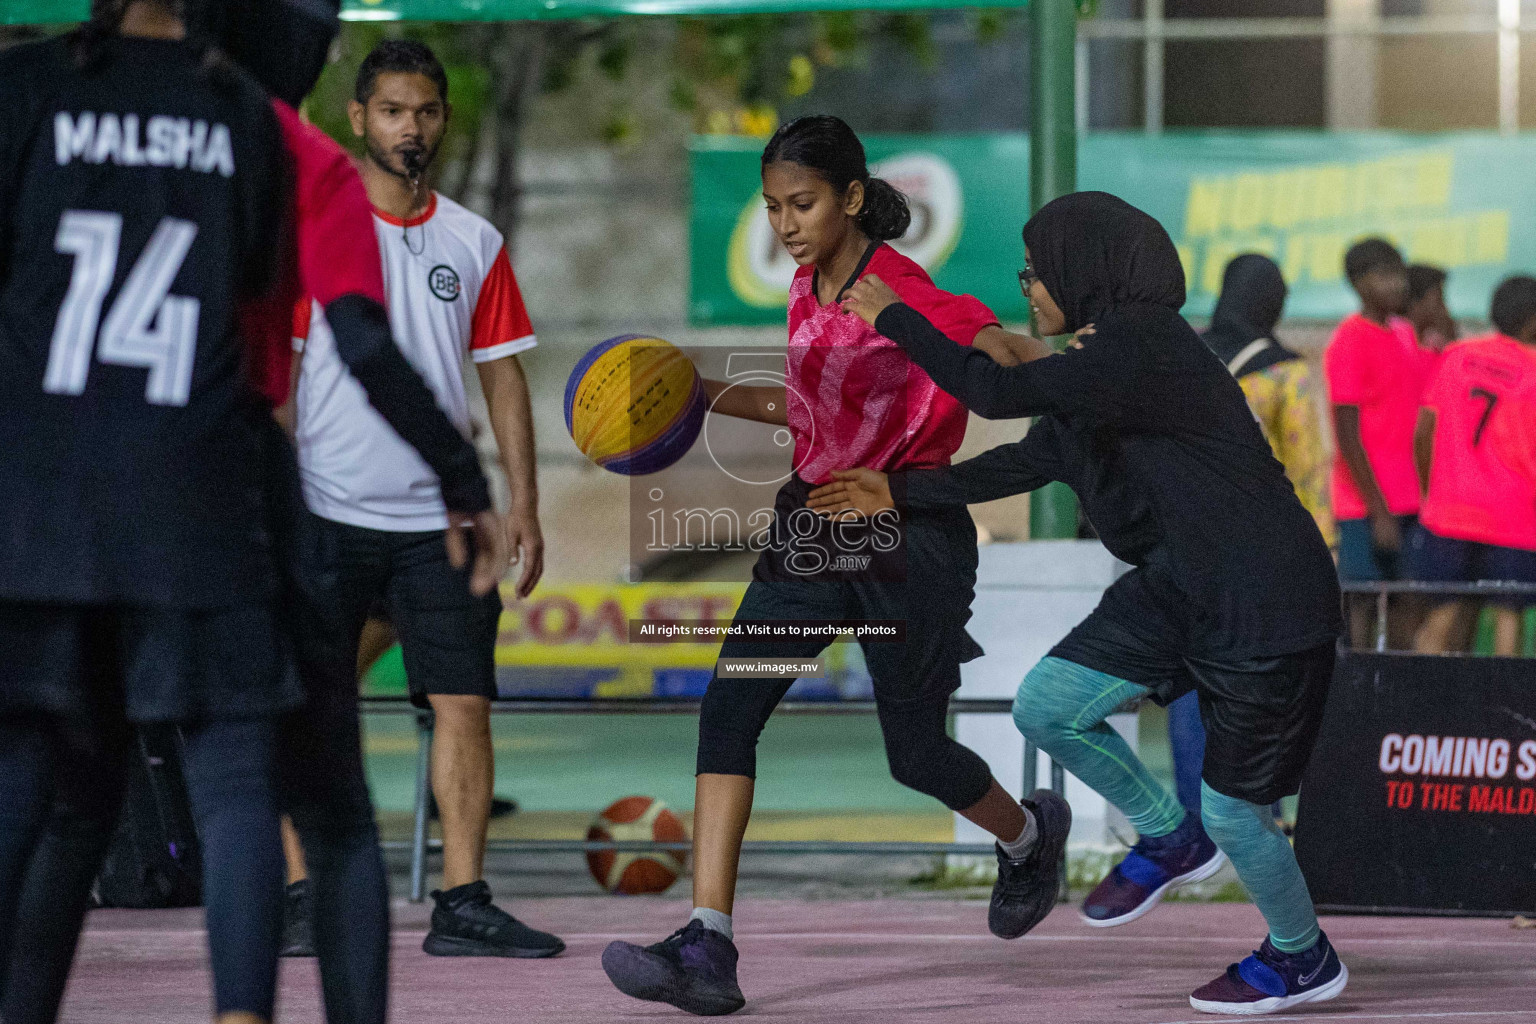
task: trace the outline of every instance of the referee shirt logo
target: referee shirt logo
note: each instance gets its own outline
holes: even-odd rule
[[[455,270],[444,264],[435,265],[429,272],[428,279],[429,287],[433,295],[445,302],[453,301],[460,295],[461,285],[459,277]]]

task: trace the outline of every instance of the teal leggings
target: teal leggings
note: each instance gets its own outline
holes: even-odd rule
[[[1014,722],[1024,735],[1125,814],[1143,837],[1163,837],[1178,828],[1186,815],[1176,798],[1149,773],[1130,747],[1105,721],[1120,706],[1149,696],[1151,689],[1059,658],[1046,657],[1029,672],[1018,690],[1013,709]],[[1276,825],[1269,809],[1218,793],[1202,782],[1202,822],[1209,836],[1227,856],[1269,926],[1272,943],[1284,952],[1309,949],[1320,935],[1312,902],[1290,845]]]

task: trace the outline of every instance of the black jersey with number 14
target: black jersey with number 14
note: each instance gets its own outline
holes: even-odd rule
[[[283,155],[279,126],[259,85],[231,66],[209,67],[201,54],[180,41],[109,38],[93,61],[79,65],[69,36],[0,53],[0,393],[0,600],[136,604],[201,609],[263,600],[271,591],[272,569],[263,498],[263,407],[249,387],[246,352],[236,331],[237,304],[270,283],[283,208]]]

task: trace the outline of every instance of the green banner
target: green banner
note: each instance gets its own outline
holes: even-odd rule
[[[735,15],[761,13],[800,13],[834,10],[890,10],[913,11],[960,8],[1023,8],[1027,0],[343,0],[341,18],[350,21],[484,21],[539,20],[640,15],[659,16]],[[0,24],[55,24],[82,20],[89,14],[90,0],[0,0]]]
[[[1171,132],[1160,136],[1098,133],[1081,141],[1078,159],[1079,188],[1112,192],[1159,218],[1177,243],[1188,277],[1187,315],[1206,316],[1213,307],[1225,263],[1235,254],[1259,250],[1277,259],[1291,288],[1287,316],[1334,320],[1356,307],[1342,275],[1342,254],[1352,241],[1373,233],[1396,241],[1411,261],[1437,264],[1449,271],[1448,301],[1457,316],[1484,318],[1493,286],[1509,273],[1536,269],[1536,137],[1464,133],[1440,135],[1295,132]],[[1026,312],[1015,274],[1023,257],[1020,231],[1028,215],[1029,149],[1027,136],[871,136],[864,140],[873,169],[910,195],[914,225],[896,246],[927,268],[940,288],[977,295],[1006,320],[1023,321]],[[699,324],[781,323],[793,263],[772,235],[759,193],[760,141],[701,137],[692,146],[691,318]]]

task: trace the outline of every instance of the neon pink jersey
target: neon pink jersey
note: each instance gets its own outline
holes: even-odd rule
[[[1411,322],[1394,316],[1384,328],[1355,313],[1339,324],[1324,354],[1324,369],[1331,404],[1358,406],[1363,447],[1389,509],[1395,516],[1418,512],[1421,493],[1413,460],[1413,436],[1422,389],[1439,356],[1433,350],[1418,344]],[[1341,455],[1336,451],[1332,477],[1333,510],[1337,520],[1364,518],[1367,510]]]
[[[1507,336],[1498,334],[1456,343],[1445,351],[1421,402],[1437,414],[1428,490],[1420,514],[1421,521],[1435,535],[1536,551],[1536,484],[1519,468],[1530,454],[1512,447],[1523,443],[1513,432],[1493,428],[1496,421],[1515,416],[1536,396],[1536,352]]]
[[[884,471],[946,465],[963,440],[968,414],[962,405],[908,359],[903,349],[855,315],[844,313],[836,302],[822,306],[815,295],[812,266],[798,269],[788,297],[789,344],[787,360],[788,421],[794,440],[796,473],[809,484],[825,483],[833,470],[860,467]],[[859,274],[875,274],[949,338],[967,346],[983,328],[998,323],[997,317],[975,297],[941,292],[919,265],[882,243]]]

